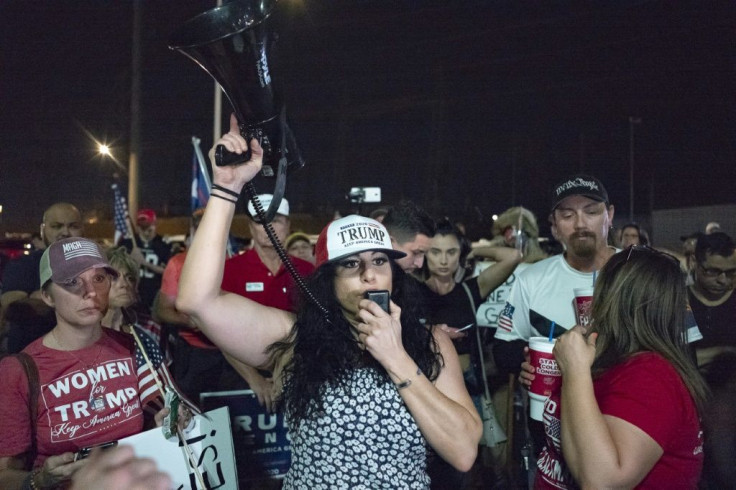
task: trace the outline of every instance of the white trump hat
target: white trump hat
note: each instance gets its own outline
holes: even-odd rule
[[[316,267],[320,267],[324,263],[337,260],[367,251],[380,251],[395,259],[405,257],[405,253],[393,249],[389,235],[385,227],[378,221],[358,215],[351,215],[332,222],[322,230],[318,238],[315,248]]]

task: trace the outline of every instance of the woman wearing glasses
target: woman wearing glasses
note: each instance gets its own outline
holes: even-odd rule
[[[699,418],[708,390],[688,354],[685,342],[684,318],[687,296],[684,281],[678,262],[673,257],[642,247],[632,247],[613,256],[601,270],[595,289],[591,326],[587,332],[578,325],[557,340],[554,353],[562,374],[562,389],[546,402],[544,415],[547,443],[538,461],[536,488],[572,488],[578,485],[584,488],[696,488],[703,464],[703,442]]]

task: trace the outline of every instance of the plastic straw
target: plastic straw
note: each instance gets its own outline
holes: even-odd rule
[[[515,247],[523,257],[524,253],[524,246],[523,223],[522,219],[523,217],[520,209],[518,220],[518,224],[517,228],[516,233]]]
[[[554,338],[554,332],[556,323],[553,321],[552,320],[550,328],[549,339],[548,337],[549,342],[552,342]]]
[[[593,287],[595,287],[596,278],[597,274],[597,272],[595,269],[593,272]]]

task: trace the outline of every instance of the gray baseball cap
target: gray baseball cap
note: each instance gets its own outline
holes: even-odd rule
[[[107,261],[100,245],[89,239],[77,237],[69,237],[53,243],[43,252],[40,264],[40,283],[42,288],[49,281],[59,284],[63,284],[75,278],[85,271],[92,268],[105,268],[113,277],[117,277],[118,273]]]

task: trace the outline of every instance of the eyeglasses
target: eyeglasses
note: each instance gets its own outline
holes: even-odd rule
[[[656,255],[662,256],[667,258],[680,267],[680,261],[674,256],[668,253],[658,250],[647,245],[631,245],[628,249],[628,254],[626,260],[627,262],[631,257],[632,253],[635,249],[638,252],[645,252]]]
[[[697,265],[702,272],[705,277],[712,278],[718,278],[722,273],[727,278],[733,280],[736,276],[736,269],[723,270],[716,268],[706,268],[698,262]]]

